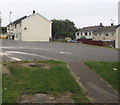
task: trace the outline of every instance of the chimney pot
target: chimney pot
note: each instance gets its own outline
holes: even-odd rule
[[[100,27],[103,27],[102,23],[100,23]]]
[[[113,23],[111,23],[111,26],[113,26]]]
[[[35,14],[35,10],[33,10],[33,14]]]

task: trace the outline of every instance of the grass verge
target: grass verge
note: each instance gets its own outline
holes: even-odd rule
[[[111,62],[99,61],[101,62],[95,61],[85,61],[84,64],[88,66],[90,68],[97,72],[100,76],[110,84],[112,84],[110,85],[118,91],[120,91],[118,87],[120,86],[119,82],[120,78],[118,74],[119,74],[120,67],[119,69],[120,65],[120,62]]]
[[[32,95],[32,94],[41,93],[56,95],[62,94],[66,92],[72,93],[72,97],[75,103],[87,103],[91,102],[85,97],[83,90],[75,80],[71,74],[70,71],[65,63],[60,61],[36,61],[34,62],[40,63],[44,63],[50,66],[50,67],[46,69],[44,68],[40,68],[24,67],[20,65],[23,64],[31,62],[32,61],[23,61],[21,62],[3,62],[3,65],[8,67],[12,75],[12,77],[10,77],[6,74],[3,75],[2,86],[3,84],[3,95],[2,99],[3,103],[19,103],[20,97],[25,94]]]

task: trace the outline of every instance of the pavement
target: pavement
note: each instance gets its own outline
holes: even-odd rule
[[[86,95],[93,99],[96,103],[118,103],[118,93],[105,81],[101,79],[99,75],[81,63],[83,61],[118,61],[118,50],[99,47],[90,46],[81,44],[74,43],[70,43],[50,42],[24,42],[9,40],[2,40],[1,49],[2,47],[2,52],[0,52],[0,57],[2,57],[2,60],[12,61],[32,60],[36,59],[39,60],[59,60],[63,61],[67,63],[71,69],[73,73],[76,77],[84,89],[86,93]]]

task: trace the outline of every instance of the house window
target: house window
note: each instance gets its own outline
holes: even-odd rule
[[[91,33],[89,33],[89,36],[91,36]]]
[[[16,23],[15,25],[15,29],[17,27]]]
[[[102,39],[105,40],[105,38]]]
[[[101,36],[101,32],[99,35]]]
[[[82,32],[81,35],[82,37]]]
[[[94,40],[94,37],[93,38]]]
[[[77,33],[77,36],[79,36],[79,33]]]
[[[108,36],[108,34],[105,35]]]
[[[18,38],[18,34],[16,34],[16,38]]]
[[[27,30],[26,26],[24,29],[25,30]]]
[[[97,34],[93,34],[96,36],[97,36]]]
[[[85,32],[85,36],[87,36],[87,32]]]

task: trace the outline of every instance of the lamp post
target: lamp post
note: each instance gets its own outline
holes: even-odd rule
[[[11,14],[12,12],[10,10],[9,17],[9,23],[11,23]]]
[[[11,14],[12,12],[10,10],[9,15],[9,37],[7,38],[12,39],[10,38],[11,36]]]

